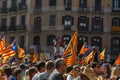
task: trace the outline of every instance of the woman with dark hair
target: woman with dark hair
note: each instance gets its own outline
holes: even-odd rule
[[[103,80],[108,79],[110,78],[111,74],[111,69],[109,64],[108,63],[104,63],[101,68],[102,68],[102,74]]]

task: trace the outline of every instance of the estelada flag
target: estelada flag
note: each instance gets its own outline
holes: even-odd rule
[[[77,39],[78,34],[79,33],[75,32],[70,41],[68,44],[68,45],[63,55],[63,56],[65,59],[67,66],[71,65],[76,62],[77,50],[77,41],[78,37]]]
[[[120,55],[119,55],[115,62],[115,65],[120,65]]]
[[[36,52],[37,51],[34,51],[33,58],[32,62],[36,62],[38,60],[38,56]]]
[[[87,64],[94,61],[95,53],[93,50],[90,54],[89,52],[89,54],[86,58],[85,56],[85,64]]]
[[[6,60],[10,57],[14,56],[16,54],[17,50],[17,48],[16,41],[13,41],[2,53],[2,58]]]
[[[103,49],[103,50],[100,54],[100,59],[103,60],[105,59],[105,49]]]
[[[5,35],[3,34],[1,35],[0,46],[0,54],[2,54],[2,52],[5,48],[5,42],[6,44],[5,39]]]
[[[86,51],[88,51],[88,46],[85,41],[84,43],[81,49],[80,48],[80,53],[78,54],[85,54]]]
[[[18,48],[18,58],[23,58],[25,55],[25,50],[22,48]]]

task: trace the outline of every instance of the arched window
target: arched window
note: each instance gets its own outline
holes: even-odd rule
[[[111,40],[111,53],[118,54],[120,53],[120,37],[113,37]]]
[[[34,20],[34,30],[40,30],[41,28],[41,17],[36,17]]]
[[[53,46],[53,39],[57,36],[50,34],[52,35],[48,35],[47,38],[47,46]]]
[[[100,37],[93,37],[91,41],[92,45],[93,46],[99,47],[98,48],[101,52],[102,48],[102,38]]]
[[[71,38],[71,36],[69,35],[63,35],[62,38],[63,41],[64,39],[66,45],[67,44],[68,44]]]
[[[42,6],[42,0],[35,0],[35,7],[36,9],[40,9]]]
[[[89,18],[85,16],[81,16],[79,17],[78,18],[78,30],[83,30],[87,31],[88,29],[89,22]]]
[[[120,18],[119,17],[115,17],[113,18],[112,19],[112,26],[115,27],[116,25],[116,27],[120,26]]]
[[[78,50],[80,50],[84,42],[88,42],[88,37],[86,36],[80,35],[82,36],[78,36]]]
[[[33,39],[33,45],[40,45],[40,36],[35,36]]]

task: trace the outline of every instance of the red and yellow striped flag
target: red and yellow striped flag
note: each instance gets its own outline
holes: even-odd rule
[[[71,65],[76,62],[77,48],[77,41],[78,37],[77,39],[78,34],[79,33],[75,32],[68,45],[64,53],[63,57],[65,58],[67,65],[67,66]]]
[[[88,45],[86,43],[85,41],[81,49],[80,50],[80,54],[85,54],[86,51],[88,51]]]
[[[18,48],[18,58],[23,58],[25,55],[25,50],[22,48]]]
[[[120,55],[119,55],[115,62],[115,65],[120,65]]]
[[[0,54],[2,54],[2,52],[5,48],[5,35],[3,34],[1,35],[0,48]]]
[[[93,50],[90,54],[89,52],[89,54],[86,58],[85,56],[85,64],[89,64],[87,63],[92,62],[94,61],[94,58],[95,54]]]
[[[6,60],[10,57],[14,56],[16,53],[17,49],[16,45],[16,41],[13,41],[2,53],[2,58]]]
[[[38,56],[36,52],[37,51],[34,51],[33,58],[32,62],[36,62],[38,60]]]
[[[103,49],[103,50],[100,54],[100,59],[103,60],[105,59],[105,49]]]

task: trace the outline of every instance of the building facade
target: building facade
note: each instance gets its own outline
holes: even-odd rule
[[[8,44],[15,39],[17,40],[19,46],[28,49],[31,47],[36,47],[41,50],[51,52],[53,52],[53,39],[56,37],[61,37],[61,39],[65,40],[67,44],[71,38],[74,32],[77,31],[79,32],[78,41],[79,46],[78,44],[79,50],[83,43],[83,42],[87,41],[89,46],[97,46],[100,51],[101,51],[105,48],[106,49],[106,53],[110,53],[110,55],[114,58],[120,54],[120,0],[0,0],[0,32],[2,33],[4,32],[6,36],[7,44]]]

